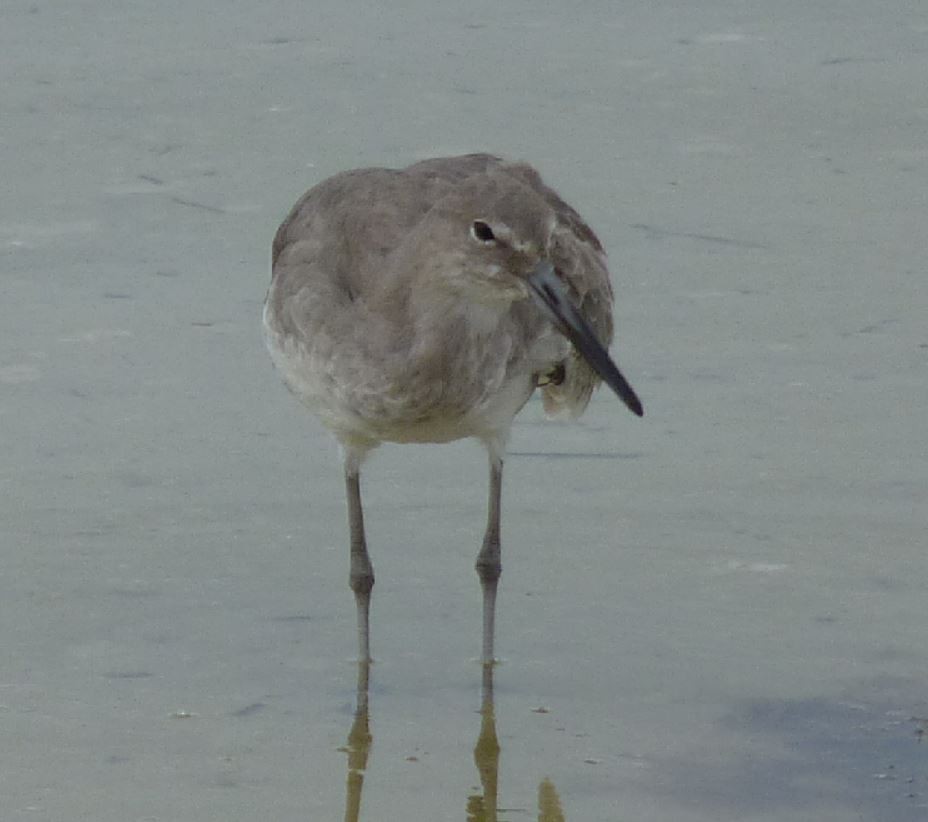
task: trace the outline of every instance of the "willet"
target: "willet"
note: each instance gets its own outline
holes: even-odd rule
[[[488,522],[476,565],[483,591],[482,661],[492,663],[496,593],[500,572],[500,508],[503,456],[514,417],[539,386],[548,415],[580,415],[599,381],[604,380],[637,416],[643,413],[640,401],[605,350],[613,338],[612,293],[603,247],[585,221],[548,186],[531,166],[483,154],[425,160],[401,170],[374,168],[344,172],[319,183],[299,200],[275,234],[272,251],[272,278],[264,309],[265,338],[272,358],[286,385],[338,439],[343,452],[350,538],[350,585],[356,596],[360,661],[370,661],[369,613],[374,574],[365,539],[359,479],[363,457],[382,442],[438,443],[471,437],[481,440],[490,456]]]

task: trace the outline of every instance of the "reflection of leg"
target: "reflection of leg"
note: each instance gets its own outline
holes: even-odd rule
[[[493,692],[493,666],[486,663],[483,667],[483,678],[480,732],[474,750],[474,759],[480,778],[482,796],[469,796],[467,819],[473,822],[497,822],[498,790],[498,780],[500,749],[496,731]]]
[[[473,795],[468,798],[467,817],[468,822],[498,822],[498,778],[501,751],[496,730],[493,685],[494,666],[485,663],[483,667],[481,718],[480,732],[474,750],[474,759],[480,778],[482,795]],[[565,822],[565,818],[557,791],[550,779],[544,778],[538,786],[538,822]]]
[[[359,662],[370,662],[369,625],[369,616],[371,593],[374,582],[374,575],[367,549],[364,528],[359,479],[360,461],[359,457],[346,449],[345,471],[350,537],[350,585],[356,597],[359,646]]]
[[[485,665],[494,663],[495,606],[498,581],[501,571],[500,517],[502,470],[502,460],[491,452],[487,526],[482,547],[476,562],[476,568],[481,581],[483,592],[483,620],[482,661]]]
[[[565,822],[565,817],[563,812],[558,794],[553,783],[547,777],[539,784],[538,798],[539,814],[538,818],[539,822]]]
[[[348,756],[348,773],[347,780],[345,822],[359,822],[360,810],[364,773],[367,767],[372,738],[369,728],[368,701],[369,675],[370,664],[363,661],[358,663],[357,704],[354,721],[349,732],[346,749]]]

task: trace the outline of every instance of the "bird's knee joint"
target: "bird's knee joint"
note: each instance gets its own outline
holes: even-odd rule
[[[374,585],[374,578],[373,574],[353,575],[350,576],[350,586],[353,592],[357,595],[369,595]]]
[[[502,567],[498,558],[494,559],[488,559],[478,558],[475,567],[481,582],[486,583],[491,583],[497,581],[501,575]]]

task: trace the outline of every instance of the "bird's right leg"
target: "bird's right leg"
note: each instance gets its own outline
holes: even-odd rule
[[[371,594],[374,583],[374,575],[366,544],[360,490],[360,464],[362,455],[345,448],[345,471],[350,539],[350,586],[356,598],[359,647],[359,662],[365,664],[370,662],[369,617]]]
[[[483,590],[483,614],[482,661],[484,665],[492,665],[495,661],[493,649],[495,629],[495,607],[498,582],[501,570],[500,525],[501,486],[502,482],[502,459],[498,454],[496,449],[490,449],[490,476],[488,502],[488,521],[483,543],[476,562],[476,568]]]

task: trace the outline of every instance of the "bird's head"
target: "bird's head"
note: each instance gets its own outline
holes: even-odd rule
[[[460,297],[478,303],[503,307],[515,301],[530,298],[528,280],[533,269],[548,256],[557,222],[556,213],[535,191],[507,174],[497,172],[478,175],[462,183],[449,195],[437,204],[423,226],[428,233],[435,252],[430,254],[433,275],[442,287],[449,288]]]
[[[559,217],[551,201],[535,188],[503,169],[469,178],[436,204],[421,224],[424,233],[418,238],[430,284],[469,303],[476,312],[480,305],[490,312],[505,312],[513,302],[531,299],[540,311],[573,345],[577,352],[637,416],[643,414],[641,403],[574,300],[569,283],[556,265],[556,232],[576,230],[576,226],[559,226]],[[601,251],[595,238],[585,227],[591,238],[581,237]]]

